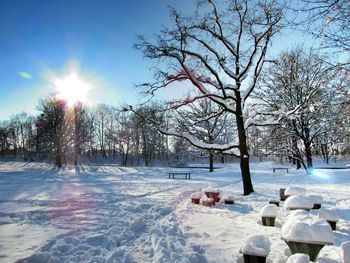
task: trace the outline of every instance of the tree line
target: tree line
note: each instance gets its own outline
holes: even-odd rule
[[[24,112],[12,116],[7,120],[0,122],[0,156],[4,159],[12,158],[27,161],[53,161],[56,166],[60,167],[64,164],[75,164],[97,162],[113,162],[122,165],[142,165],[147,166],[156,163],[179,165],[184,164],[188,159],[199,160],[210,157],[210,170],[213,171],[214,153],[192,149],[188,143],[180,138],[171,138],[158,132],[156,128],[147,119],[152,118],[163,123],[168,127],[185,128],[188,121],[186,112],[180,112],[175,115],[168,114],[164,109],[165,104],[155,103],[150,105],[137,107],[134,112],[124,110],[124,107],[115,107],[111,105],[102,104],[95,107],[88,107],[79,102],[69,107],[65,101],[52,96],[39,101],[37,116],[31,116]],[[204,121],[196,124],[197,129],[189,132],[213,142],[220,135],[222,140],[228,140],[228,133],[222,134],[221,130],[229,127],[222,124],[221,128],[216,127],[220,123],[219,119],[214,123]],[[205,105],[198,105],[205,112],[210,111],[210,101]],[[192,112],[187,114],[195,114],[194,107]],[[222,155],[216,158],[222,159]]]

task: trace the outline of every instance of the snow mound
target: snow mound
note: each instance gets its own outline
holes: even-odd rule
[[[309,263],[310,261],[309,256],[306,254],[296,253],[298,254],[293,254],[293,255],[289,257],[286,263]]]
[[[337,211],[329,209],[321,208],[319,211],[319,217],[325,220],[334,222],[338,222],[339,220],[339,216]]]
[[[191,197],[192,198],[196,198],[200,199],[202,197],[202,193],[200,192],[196,192],[192,194]]]
[[[262,208],[261,213],[260,212],[261,217],[276,217],[278,209],[278,207],[274,204],[270,204],[266,205]]]
[[[287,209],[294,209],[298,208],[303,209],[309,209],[313,208],[314,204],[312,200],[309,197],[297,195],[293,195],[293,196],[288,197],[285,202],[284,207]]]
[[[248,255],[258,256],[267,257],[270,251],[270,246],[271,244],[269,238],[263,235],[256,235],[250,237],[246,240],[241,248],[241,253]]]
[[[306,191],[304,188],[300,187],[287,187],[285,191],[285,195],[291,196],[294,195],[305,195]]]
[[[319,195],[310,195],[309,197],[313,202],[315,204],[321,204],[323,201],[323,197]]]
[[[316,216],[310,214],[306,211],[300,210],[296,210],[291,213],[288,218],[286,222],[282,227],[281,232],[282,239],[289,241],[318,243],[318,242],[325,243],[333,243],[334,239],[334,235],[332,230],[328,223],[324,220]]]
[[[346,241],[348,242],[343,242],[340,247],[341,250],[340,251],[341,257],[344,263],[350,262],[350,241]]]
[[[214,202],[214,199],[212,198],[204,197],[200,200],[203,202]]]

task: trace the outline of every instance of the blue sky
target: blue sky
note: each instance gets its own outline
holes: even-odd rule
[[[187,8],[192,4],[185,0],[145,0],[121,1],[61,0],[50,1],[38,0],[23,1],[12,0],[6,1],[2,0],[0,6],[0,119],[6,119],[11,115],[23,110],[34,113],[39,98],[48,95],[53,92],[47,79],[47,72],[62,75],[67,71],[67,65],[72,62],[79,66],[79,72],[83,77],[92,78],[98,87],[93,87],[94,103],[102,102],[116,104],[126,102],[135,104],[137,93],[134,88],[134,83],[142,82],[151,77],[151,73],[148,69],[150,65],[150,61],[145,61],[140,53],[133,48],[137,34],[144,34],[150,36],[160,30],[162,25],[169,22],[168,4],[181,8]]]
[[[85,79],[92,80],[93,85],[89,97],[94,104],[105,103],[116,105],[124,103],[133,104],[137,103],[138,94],[133,84],[144,82],[151,79],[152,73],[149,69],[152,62],[144,59],[141,53],[133,48],[137,35],[141,34],[150,37],[161,29],[162,25],[169,23],[168,5],[172,5],[178,9],[187,11],[193,8],[195,1],[189,0],[77,0],[1,0],[0,6],[0,120],[7,119],[13,114],[23,111],[34,114],[39,99],[54,93],[48,78],[48,73],[63,77],[67,72],[68,65],[75,64],[79,69],[79,74]],[[279,51],[299,42],[304,41],[304,37],[296,36],[290,33],[275,39],[273,51],[275,54]]]

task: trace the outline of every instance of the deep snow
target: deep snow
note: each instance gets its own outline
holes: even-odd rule
[[[28,262],[197,262],[243,262],[239,250],[248,237],[254,235],[267,235],[272,244],[267,262],[286,262],[290,252],[286,244],[281,239],[281,227],[291,212],[279,207],[275,227],[265,227],[261,225],[260,211],[268,203],[268,199],[277,199],[280,187],[305,187],[307,195],[321,195],[323,199],[322,207],[336,209],[340,219],[334,234],[335,238],[334,245],[324,247],[319,256],[319,262],[327,263],[341,262],[340,245],[344,242],[350,240],[350,170],[315,170],[312,176],[305,175],[303,171],[292,170],[288,173],[272,173],[271,167],[276,166],[271,161],[251,164],[253,182],[256,192],[248,196],[241,196],[242,188],[239,168],[239,164],[228,164],[212,173],[202,169],[191,169],[193,175],[191,180],[177,179],[168,179],[169,168],[145,168],[123,167],[111,165],[68,167],[59,171],[47,164],[34,163],[4,162],[0,165],[0,262],[23,262],[26,257]],[[214,208],[191,204],[191,194],[208,187],[218,188],[223,196],[234,195],[235,205],[218,204]],[[316,215],[318,211],[310,211]]]

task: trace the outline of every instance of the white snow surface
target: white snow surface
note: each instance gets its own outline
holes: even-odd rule
[[[52,263],[71,262],[111,262],[126,263],[191,262],[195,263],[218,262],[244,262],[239,250],[247,237],[253,235],[264,235],[269,237],[271,245],[267,263],[285,263],[290,255],[290,250],[281,237],[281,230],[279,226],[283,225],[291,212],[279,207],[275,228],[261,226],[260,212],[270,198],[278,196],[280,188],[296,185],[307,188],[309,194],[321,195],[328,198],[321,206],[336,209],[340,216],[334,236],[334,245],[324,247],[319,254],[320,262],[340,262],[340,244],[349,240],[350,226],[350,191],[349,170],[314,170],[313,175],[305,175],[304,171],[291,170],[289,174],[273,175],[271,168],[277,165],[272,162],[251,162],[252,181],[256,192],[248,196],[242,196],[242,184],[239,163],[227,164],[211,173],[206,169],[191,169],[191,180],[178,180],[168,179],[168,172],[174,168],[162,167],[122,167],[115,165],[83,165],[76,167],[65,167],[59,170],[48,164],[36,163],[0,162],[0,263],[27,262],[48,262]],[[219,189],[223,196],[231,195],[235,197],[235,205],[218,204],[212,207],[191,204],[192,193],[199,192],[208,185]]]
[[[304,208],[309,209],[313,208],[314,205],[313,200],[306,196],[292,195],[285,200],[284,207],[288,209],[295,209],[297,208],[302,209]]]
[[[270,204],[266,205],[262,208],[261,213],[260,212],[261,217],[276,217],[278,211],[278,207],[274,204]]]
[[[265,257],[269,254],[270,250],[271,243],[268,237],[263,235],[256,235],[249,237],[243,244],[240,251],[244,254],[249,255],[260,256]]]
[[[306,211],[302,210],[294,210],[289,216],[287,220],[282,227],[281,231],[281,235],[284,240],[290,241],[312,243],[334,243],[334,235],[332,230],[328,223],[324,220]]]
[[[285,191],[285,195],[291,196],[294,195],[305,195],[306,191],[305,188],[299,187],[287,187]]]
[[[339,217],[338,212],[334,209],[330,209],[322,208],[320,209],[319,210],[319,217],[323,219],[328,221],[337,222],[339,221]]]
[[[342,243],[340,247],[341,249],[341,258],[344,263],[346,263],[350,262],[350,241],[345,241],[347,242]]]
[[[306,254],[296,253],[289,257],[286,263],[309,263],[310,261],[309,256]]]

